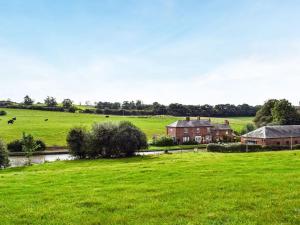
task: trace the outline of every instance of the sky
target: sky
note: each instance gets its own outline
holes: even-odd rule
[[[227,103],[238,104],[247,103],[253,105],[261,104],[269,98],[285,98],[298,106],[300,99],[299,93],[300,75],[300,1],[287,1],[274,0],[128,0],[0,0],[0,99],[11,99],[19,102],[27,94],[37,101],[42,101],[47,96],[54,96],[60,101],[66,97],[78,102],[141,100],[145,103],[159,102],[165,104],[175,103],[190,104],[223,104]]]

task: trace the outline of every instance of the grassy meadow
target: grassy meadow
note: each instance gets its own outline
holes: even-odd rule
[[[7,142],[21,137],[22,132],[31,133],[35,137],[44,140],[48,146],[65,146],[66,135],[69,129],[74,126],[82,126],[90,128],[93,123],[97,122],[112,121],[110,122],[127,120],[132,122],[146,133],[149,139],[151,139],[153,135],[160,135],[165,134],[166,131],[165,126],[181,118],[166,116],[139,117],[129,116],[111,116],[107,118],[103,115],[86,114],[57,112],[52,112],[33,110],[11,109],[5,109],[9,115],[0,117],[0,138],[3,138]],[[251,117],[239,117],[235,118],[229,118],[231,125],[234,130],[239,131],[248,123],[252,121]],[[15,124],[11,125],[6,124],[8,120],[16,116],[17,118]],[[212,118],[213,121],[218,122],[224,122],[224,118]],[[47,122],[43,121],[48,118]]]
[[[199,153],[180,153],[156,156],[138,157],[123,159],[112,159],[63,161],[27,167],[11,168],[0,171],[0,205],[1,225],[17,225],[30,224],[34,225],[75,224],[93,225],[98,224],[195,224],[213,224],[218,225],[231,224],[262,224],[267,225],[286,224],[300,224],[300,151],[284,151],[280,152],[246,153],[241,154]]]

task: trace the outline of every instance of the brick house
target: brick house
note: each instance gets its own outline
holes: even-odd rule
[[[175,143],[176,142],[179,144],[190,141],[195,141],[199,143],[209,143],[214,142],[225,141],[225,140],[229,141],[233,139],[233,132],[229,125],[229,121],[227,120],[224,121],[224,124],[213,124],[210,119],[208,120],[201,120],[198,116],[197,120],[191,120],[188,116],[185,120],[179,120],[167,126],[166,127],[167,131],[167,135],[173,138]]]
[[[241,143],[246,144],[256,144],[264,146],[289,146],[293,145],[300,144],[300,125],[284,125],[280,126],[265,126],[246,134],[241,137]]]

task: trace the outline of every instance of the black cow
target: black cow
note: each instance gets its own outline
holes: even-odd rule
[[[48,121],[48,119],[46,119],[43,121]]]
[[[109,115],[104,116],[107,118],[109,118]]]
[[[16,121],[17,118],[15,117],[13,118],[11,119],[15,121]]]
[[[9,119],[7,123],[10,124],[14,124],[14,120],[12,118],[10,121]]]

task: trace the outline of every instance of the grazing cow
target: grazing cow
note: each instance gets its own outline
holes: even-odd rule
[[[104,116],[107,118],[109,118],[109,115]]]
[[[14,120],[11,119],[10,121],[9,119],[7,123],[10,124],[14,124]]]
[[[45,122],[49,120],[47,119],[44,120]]]
[[[15,117],[13,118],[11,119],[15,121],[16,121],[17,118]]]

